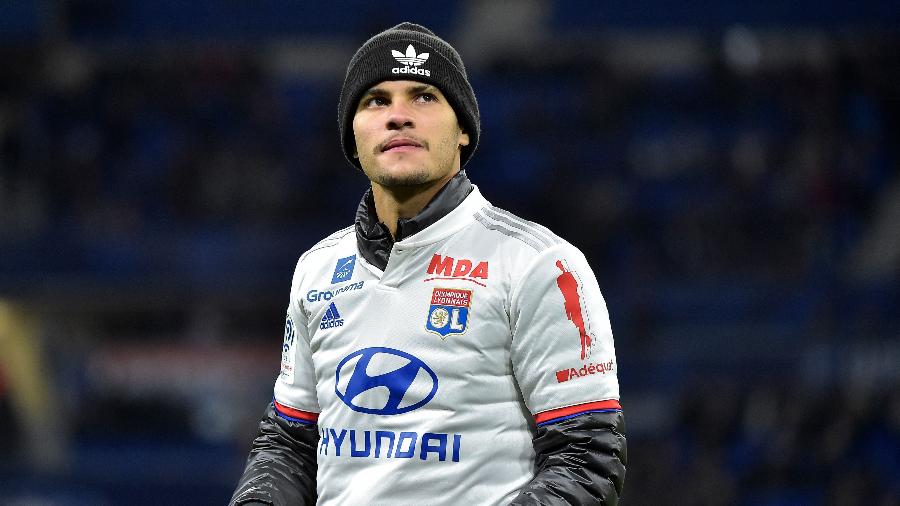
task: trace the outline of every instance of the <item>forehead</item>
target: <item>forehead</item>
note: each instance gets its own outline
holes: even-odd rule
[[[407,93],[427,91],[441,93],[440,89],[434,85],[418,81],[408,80],[389,80],[382,81],[371,86],[363,92],[363,96],[374,94],[385,93],[391,94],[400,93]]]

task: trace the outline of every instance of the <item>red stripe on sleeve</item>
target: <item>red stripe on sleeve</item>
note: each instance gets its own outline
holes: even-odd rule
[[[591,411],[608,410],[620,410],[621,406],[618,400],[611,399],[608,400],[586,403],[542,412],[535,415],[535,422],[539,424],[549,420],[575,415]]]
[[[277,411],[286,416],[297,419],[313,422],[317,421],[319,414],[317,413],[303,411],[292,408],[279,403],[278,401],[274,401],[275,407]]]

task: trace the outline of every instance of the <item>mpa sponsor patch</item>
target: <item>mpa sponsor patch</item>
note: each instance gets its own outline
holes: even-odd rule
[[[434,276],[422,280],[426,282],[437,280],[458,280],[469,281],[482,286],[488,286],[484,283],[488,280],[489,265],[487,261],[480,261],[476,263],[469,259],[455,259],[449,256],[442,256],[438,254],[434,254],[427,269],[427,274]]]
[[[461,334],[466,331],[469,319],[472,295],[472,290],[467,290],[444,288],[433,288],[431,302],[426,321],[426,330],[440,335],[442,339],[451,334]]]

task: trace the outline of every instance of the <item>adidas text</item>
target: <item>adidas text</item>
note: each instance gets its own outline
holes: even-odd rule
[[[325,321],[320,323],[320,329],[322,330],[330,328],[340,327],[344,325],[344,320],[340,319]]]
[[[406,66],[404,67],[398,67],[392,68],[392,74],[415,74],[425,76],[430,76],[430,72],[429,70],[413,67]]]

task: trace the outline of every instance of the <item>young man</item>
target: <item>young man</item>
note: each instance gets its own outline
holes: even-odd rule
[[[473,154],[479,138],[479,111],[460,56],[449,44],[418,24],[403,23],[374,36],[359,49],[349,64],[339,103],[339,125],[345,155],[372,181],[357,210],[355,225],[330,235],[301,256],[294,274],[285,327],[281,372],[232,504],[323,505],[451,505],[616,504],[624,481],[626,449],[613,342],[607,311],[595,277],[581,252],[546,229],[490,205],[461,169]]]

